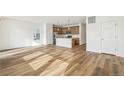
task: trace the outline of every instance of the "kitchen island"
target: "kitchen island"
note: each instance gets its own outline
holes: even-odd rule
[[[60,38],[56,38],[56,46],[60,46],[64,47],[71,48],[75,46],[77,41],[76,40],[80,41],[79,40],[78,38],[66,38],[60,37],[62,38],[58,37]],[[78,46],[78,43],[77,44]]]

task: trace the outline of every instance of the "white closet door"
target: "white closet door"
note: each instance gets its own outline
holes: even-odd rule
[[[106,22],[108,23],[103,23],[102,26],[102,39],[101,40],[102,44],[101,42],[102,46],[101,44],[102,48],[102,53],[105,53],[112,54],[116,55],[116,24],[113,22]]]

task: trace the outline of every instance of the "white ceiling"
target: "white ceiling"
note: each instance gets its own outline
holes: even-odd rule
[[[6,17],[14,19],[26,21],[38,23],[49,23],[57,25],[65,25],[69,24],[70,25],[82,23],[86,23],[86,17],[84,16],[6,16]]]

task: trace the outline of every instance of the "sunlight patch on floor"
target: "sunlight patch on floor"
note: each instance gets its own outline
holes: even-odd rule
[[[37,51],[39,52],[35,52],[26,56],[25,56],[22,58],[26,61],[28,61],[39,56],[43,54],[43,52]]]
[[[49,55],[46,55],[39,57],[33,61],[29,63],[30,66],[35,70],[36,70],[48,63],[48,61],[50,61],[53,57]]]
[[[64,58],[74,56],[74,53],[66,51],[60,56],[60,57]]]
[[[65,72],[68,65],[69,64],[65,62],[58,59],[52,63],[45,71],[40,74],[41,76],[45,76],[43,75],[47,76],[51,76],[64,75],[64,71]]]

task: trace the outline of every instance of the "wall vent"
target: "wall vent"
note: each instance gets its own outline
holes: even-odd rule
[[[96,23],[96,17],[94,16],[90,16],[92,17],[88,17],[88,24],[91,24]]]

